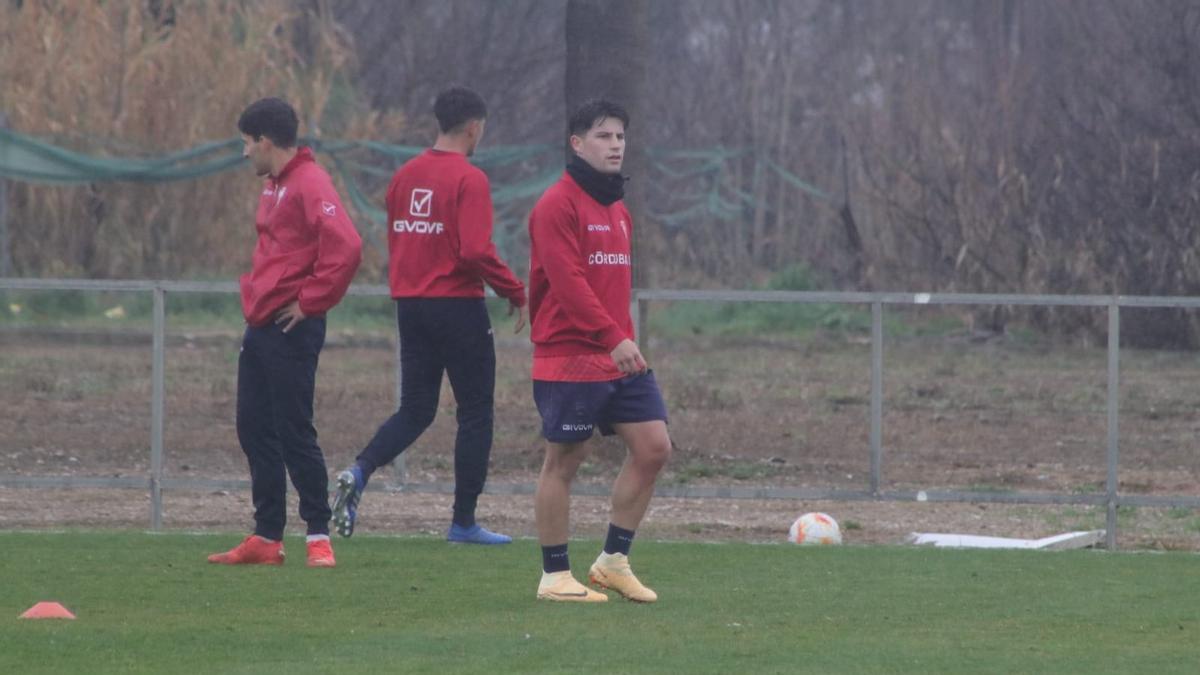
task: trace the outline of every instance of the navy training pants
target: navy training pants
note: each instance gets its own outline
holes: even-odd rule
[[[448,376],[457,404],[456,418],[458,427],[454,452],[455,480],[454,522],[463,526],[473,526],[476,503],[486,480],[493,437],[495,366],[494,336],[483,298],[402,298],[396,300],[401,362],[401,401],[399,409],[380,428],[356,460],[367,477],[380,467],[392,461],[418,438],[435,419],[444,372]]]
[[[327,534],[331,511],[328,502],[328,474],[313,422],[315,378],[319,355],[325,341],[326,321],[324,317],[311,317],[297,324],[286,334],[279,325],[246,328],[238,364],[237,412],[237,434],[249,464],[255,513],[255,534],[271,540],[282,540],[286,518],[286,479],[289,475],[299,495],[299,515],[307,524],[307,534]]]

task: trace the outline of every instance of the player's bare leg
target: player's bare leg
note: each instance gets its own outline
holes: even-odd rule
[[[568,444],[548,442],[535,496],[535,518],[540,544],[544,546],[565,543],[568,538],[570,494],[570,486],[578,470],[590,451],[587,442]]]
[[[631,530],[636,530],[644,516],[653,493],[656,479],[671,455],[671,444],[665,421],[657,421],[617,424],[613,428],[629,448],[627,457],[612,489],[612,522],[617,526]]]
[[[627,553],[632,536],[643,518],[652,495],[656,478],[671,454],[671,444],[664,421],[651,421],[613,425],[616,431],[629,448],[629,453],[613,487],[610,538],[623,531],[629,538],[625,540],[623,552],[608,552],[607,546],[590,568],[589,579],[594,585],[615,590],[628,599],[639,602],[656,602],[657,594],[642,584],[632,572]]]
[[[543,573],[537,593],[537,599],[558,601],[601,602],[608,600],[606,595],[593,591],[577,581],[571,574],[568,563],[563,570],[547,566],[547,559],[565,562],[569,527],[570,486],[580,466],[588,454],[587,443],[561,444],[547,442],[544,461],[535,498],[535,517],[539,540],[543,548]],[[553,555],[561,554],[562,558],[547,558],[548,550]]]

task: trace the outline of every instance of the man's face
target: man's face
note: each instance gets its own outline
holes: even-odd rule
[[[264,177],[270,174],[271,168],[269,154],[273,145],[269,139],[264,136],[256,140],[248,135],[242,133],[243,147],[243,156],[249,159],[257,176]]]
[[[619,173],[622,165],[625,147],[625,133],[624,124],[620,119],[613,117],[604,117],[582,136],[572,135],[570,139],[572,150],[591,166],[602,173],[611,174]]]

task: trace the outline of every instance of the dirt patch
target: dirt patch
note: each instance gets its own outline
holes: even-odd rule
[[[1065,510],[1061,507],[955,504],[656,498],[638,535],[640,540],[784,542],[790,523],[799,513],[815,509],[836,515],[848,544],[902,544],[910,532],[951,532],[1035,538],[1067,531],[1103,529],[1104,509],[1081,507]],[[148,528],[150,504],[146,491],[79,489],[33,490],[0,488],[0,528]],[[401,533],[443,535],[450,519],[452,496],[439,494],[393,493],[374,491],[365,495],[357,532],[361,535]],[[252,526],[248,491],[170,491],[164,496],[164,527],[196,531],[248,531]],[[1196,550],[1195,522],[1160,509],[1143,509],[1121,514],[1120,548]],[[517,537],[535,538],[532,498],[527,495],[486,495],[480,500],[479,519],[490,527]],[[608,525],[608,502],[604,497],[576,496],[572,502],[572,537],[602,538]],[[302,535],[304,526],[296,524],[294,498],[289,534]]]
[[[889,342],[886,351],[883,489],[939,489],[1084,493],[1104,491],[1106,437],[1104,352],[1100,350],[1031,347],[1004,343],[977,344],[940,338]],[[868,346],[820,338],[803,342],[696,340],[666,344],[652,342],[648,351],[667,398],[676,450],[661,484],[865,488],[868,481]],[[147,345],[44,340],[8,333],[0,346],[0,406],[0,475],[145,476],[149,468],[150,354]],[[792,502],[783,500],[657,499],[639,536],[668,539],[780,541],[793,517],[806,510],[826,510],[842,521],[849,541],[895,544],[914,529],[1029,537],[1104,526],[1104,511],[1090,508],[917,503]],[[1200,427],[1189,354],[1126,351],[1122,354],[1121,490],[1131,494],[1198,495],[1200,463],[1192,441]],[[166,473],[169,477],[246,478],[233,424],[238,340],[229,334],[193,339],[177,335],[167,345]],[[395,405],[393,351],[386,337],[331,337],[318,374],[317,425],[332,471],[348,464]],[[147,526],[149,505],[144,490],[38,490],[0,489],[0,527]],[[517,339],[499,345],[496,436],[491,483],[531,483],[541,462],[539,423],[531,401],[527,344]],[[441,532],[449,516],[449,495],[369,493],[362,522],[363,532]],[[1200,549],[1200,517],[1191,509],[1138,509],[1121,510],[1121,546]],[[167,491],[165,524],[173,528],[232,530],[248,524],[248,494]],[[451,482],[454,399],[447,387],[435,424],[405,456],[410,481]],[[488,495],[481,500],[481,518],[520,537],[533,534],[531,497]],[[580,480],[602,485],[611,481],[624,455],[618,443],[598,442]],[[604,498],[576,497],[573,532],[598,537],[608,519]]]

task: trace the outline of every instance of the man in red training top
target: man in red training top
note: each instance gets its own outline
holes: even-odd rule
[[[292,106],[277,98],[265,98],[248,106],[237,121],[244,141],[243,155],[249,158],[257,175],[266,177],[256,213],[257,242],[252,259],[252,270],[240,279],[243,310],[247,325],[238,362],[237,433],[250,467],[255,524],[254,533],[230,551],[209,556],[209,562],[224,564],[282,564],[284,557],[282,539],[286,516],[286,482],[288,474],[299,495],[299,514],[307,524],[307,564],[312,567],[334,567],[335,561],[329,538],[328,473],[313,424],[315,375],[326,332],[325,314],[343,298],[361,260],[361,240],[345,211],[328,174],[316,163],[310,149],[296,146],[298,119]]]
[[[438,94],[433,108],[440,131],[434,146],[403,165],[394,175],[386,199],[389,224],[389,282],[396,303],[401,357],[401,404],[356,459],[355,464],[339,474],[333,512],[336,529],[344,537],[352,536],[362,491],[375,470],[398,457],[434,421],[444,372],[448,376],[458,406],[455,451],[455,498],[447,540],[458,543],[509,544],[511,537],[489,531],[476,522],[476,505],[486,479],[493,436],[493,404],[496,360],[492,329],[484,299],[484,282],[509,302],[509,314],[517,313],[515,332],[525,326],[525,287],[499,258],[492,240],[493,212],[487,175],[468,161],[483,135],[487,115],[483,98],[469,89],[455,87]]]
[[[530,300],[531,338],[534,344],[532,375],[534,396],[547,444],[535,500],[535,514],[544,570],[536,595],[540,600],[597,602],[609,597],[584,586],[571,575],[567,551],[570,485],[589,450],[587,442],[597,427],[603,435],[617,434],[628,447],[628,456],[612,488],[610,525],[603,550],[588,572],[591,583],[638,602],[654,602],[658,597],[634,576],[627,559],[634,534],[647,509],[657,476],[671,453],[666,410],[660,390],[635,341],[630,313],[632,221],[622,201],[625,179],[621,174],[629,116],[622,107],[606,100],[592,100],[569,118],[570,145],[575,153],[562,176],[539,200],[528,219],[531,243]]]

